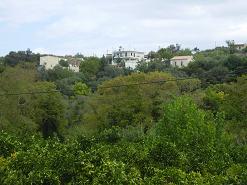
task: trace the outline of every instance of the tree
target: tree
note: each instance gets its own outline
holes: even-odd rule
[[[90,77],[92,79],[96,78],[97,73],[98,73],[101,68],[101,64],[102,65],[99,58],[93,57],[89,57],[87,58],[82,62],[81,63],[80,68],[80,72],[81,72],[86,75]]]
[[[187,49],[180,50],[176,52],[176,55],[181,56],[185,56],[192,55],[192,53],[190,49],[186,48]]]
[[[160,60],[169,60],[174,56],[173,52],[171,48],[160,48],[162,49],[158,50],[157,54]]]
[[[65,112],[65,105],[63,101],[62,95],[58,92],[55,92],[56,88],[55,84],[47,82],[39,82],[35,84],[34,89],[33,87],[34,92],[38,92],[42,91],[48,93],[38,94],[40,93],[36,94],[35,93],[31,96],[31,100],[30,113],[31,118],[35,121],[36,124],[38,124],[38,129],[42,134],[44,138],[52,137],[52,136],[56,135],[60,137],[61,137],[61,133],[66,123],[65,118],[64,120]]]
[[[205,77],[204,78],[206,79],[206,83],[211,84],[223,83],[223,82],[227,81],[229,71],[228,68],[220,66],[215,66],[217,67],[214,67],[205,73]]]
[[[243,50],[244,53],[247,53],[247,48],[246,46]]]
[[[33,63],[37,65],[39,61],[39,54],[35,54],[29,49],[25,50],[27,51],[21,51],[15,52],[13,51],[9,52],[9,54],[4,57],[4,62],[5,64],[13,67],[14,66],[20,63],[29,62]]]
[[[126,75],[126,73],[125,69],[116,67],[111,65],[105,65],[103,69],[97,73],[97,78],[100,79],[104,78],[109,79],[117,77],[117,76]]]
[[[90,91],[90,90],[86,84],[81,82],[77,82],[74,86],[73,89],[75,94],[78,95],[85,95],[83,96],[89,95]]]
[[[161,137],[164,141],[174,143],[181,153],[182,151],[186,157],[185,162],[187,159],[189,163],[186,169],[194,171],[202,171],[209,168],[209,166],[211,163],[210,159],[214,156],[215,146],[217,144],[216,139],[216,135],[221,138],[222,132],[217,132],[217,129],[222,129],[214,126],[218,124],[221,125],[221,124],[218,120],[215,124],[210,120],[208,120],[206,112],[199,110],[190,98],[186,97],[179,97],[174,101],[169,104],[165,107],[164,115],[157,126],[156,131],[157,136]]]
[[[233,70],[238,69],[236,68],[240,66],[243,65],[242,58],[236,55],[230,55],[224,63],[224,67],[225,65],[229,70]]]
[[[61,66],[58,65],[56,66],[52,69],[46,70],[48,71],[43,71],[43,74],[41,74],[41,77],[45,78],[43,79],[45,80],[54,82],[58,80],[60,80],[71,77],[75,76],[74,72],[69,70],[66,68],[61,67]]]
[[[74,56],[77,58],[84,58],[84,55],[80,53],[78,53]]]
[[[109,128],[113,126],[117,126],[125,128],[131,125],[135,127],[140,126],[143,130],[147,131],[154,122],[160,118],[162,108],[162,104],[170,98],[178,93],[178,88],[176,82],[158,83],[151,83],[154,81],[166,80],[170,79],[174,79],[170,74],[164,73],[155,72],[146,74],[142,73],[134,73],[128,76],[124,77],[118,77],[111,80],[105,82],[100,86],[98,88],[97,93],[93,96],[87,101],[85,106],[86,108],[84,118],[84,122],[92,127],[96,127],[100,129]],[[144,83],[150,82],[150,84],[131,85],[129,86],[126,84],[139,83]],[[113,88],[114,86],[118,86],[122,84],[127,86]]]
[[[1,96],[0,99],[0,130],[1,130],[21,136],[27,134],[36,133],[37,126],[34,121],[30,117],[25,109],[29,106],[30,96],[26,95],[18,95],[14,96]],[[24,68],[20,65],[16,65],[18,66],[12,67],[6,66],[5,71],[1,74],[0,83],[0,94],[19,93],[24,93],[28,92],[32,88],[34,84],[37,79],[36,78],[37,73],[36,72],[35,67],[31,68]]]
[[[231,119],[235,120],[242,121],[247,119],[247,108],[246,110],[247,104],[247,98],[246,94],[247,86],[247,77],[246,75],[242,75],[244,76],[237,78],[237,83],[236,83],[229,85],[224,86],[222,90],[227,94],[222,105],[221,109],[225,111],[226,113],[226,117],[231,120]]]
[[[201,50],[197,47],[196,47],[192,50],[197,53],[198,52]]]
[[[145,73],[149,72],[160,71],[160,72],[162,71],[166,71],[166,69],[167,69],[169,65],[168,66],[167,62],[159,60],[155,60],[157,59],[153,60],[147,63],[146,62],[140,63],[137,65],[136,71],[145,72]]]
[[[232,54],[236,52],[235,44],[235,41],[233,40],[227,40],[226,43],[229,49],[231,55]]]
[[[152,51],[150,51],[147,56],[148,56],[148,59],[152,60],[156,58],[156,52]]]
[[[59,63],[62,67],[68,68],[69,67],[69,63],[68,62],[64,60],[60,60]]]
[[[178,85],[181,93],[185,93],[192,92],[200,88],[201,86],[201,81],[198,79],[189,79],[187,80],[181,80],[177,82]]]

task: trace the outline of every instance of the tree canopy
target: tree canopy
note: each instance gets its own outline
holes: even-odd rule
[[[38,61],[37,56],[29,50],[24,52],[11,52],[6,56],[0,58],[0,184],[6,185],[13,184],[148,184],[183,184],[187,185],[196,184],[247,184],[247,129],[246,125],[247,117],[247,58],[244,51],[231,50],[230,46],[201,51],[197,49],[194,55],[194,61],[184,68],[175,68],[169,65],[169,58],[176,55],[185,55],[190,54],[191,50],[183,49],[178,45],[171,45],[166,48],[162,48],[157,52],[149,52],[149,62],[140,62],[136,70],[131,70],[121,67],[110,65],[107,57],[84,57],[81,53],[74,56],[81,59],[80,72],[76,73],[58,65],[49,71],[37,66]]]

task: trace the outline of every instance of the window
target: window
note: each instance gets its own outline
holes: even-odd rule
[[[181,66],[183,66],[183,61],[181,61]]]
[[[127,57],[127,51],[125,54],[125,57]]]
[[[131,55],[132,57],[132,52]]]

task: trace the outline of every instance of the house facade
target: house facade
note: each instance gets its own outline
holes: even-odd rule
[[[67,59],[64,57],[55,56],[51,55],[46,55],[48,56],[41,56],[40,59],[40,66],[42,66],[46,69],[45,70],[53,69],[56,66],[61,64],[58,63],[62,60],[67,61],[69,65],[68,68],[70,70],[71,70],[75,72],[79,72],[80,63],[81,62],[75,59]]]
[[[170,62],[171,66],[175,67],[179,67],[179,68],[188,66],[189,63],[193,61],[193,56],[176,56],[174,57],[170,60]]]
[[[63,58],[55,56],[47,55],[49,56],[41,56],[40,59],[40,65],[43,66],[44,66],[45,70],[52,69],[57,65],[59,65],[59,60],[60,62]]]
[[[69,67],[68,68],[73,71],[75,72],[79,72],[81,61],[83,61],[83,59],[75,59],[74,58],[66,60],[68,61]]]
[[[139,62],[145,60],[145,54],[146,53],[137,51],[129,50],[124,50],[121,46],[118,51],[114,51],[112,54],[112,65],[118,65],[120,61],[121,62],[122,62],[126,68],[136,69],[135,68],[137,67],[138,63]]]
[[[246,48],[247,48],[247,44],[236,44],[234,45],[235,49],[240,50],[240,51]]]

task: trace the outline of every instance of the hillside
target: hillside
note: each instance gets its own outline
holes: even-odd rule
[[[199,51],[193,56],[195,60],[186,67],[178,68],[170,66],[167,56],[183,55],[190,51],[185,49],[172,54],[168,48],[162,48],[158,51],[149,53],[150,63],[140,63],[135,70],[110,65],[107,57],[85,57],[80,66],[80,72],[76,73],[60,66],[45,70],[39,66],[39,55],[29,51],[11,52],[0,59],[0,184],[122,184],[247,184],[247,57],[245,51],[233,51],[229,48],[222,47],[204,51]]]

